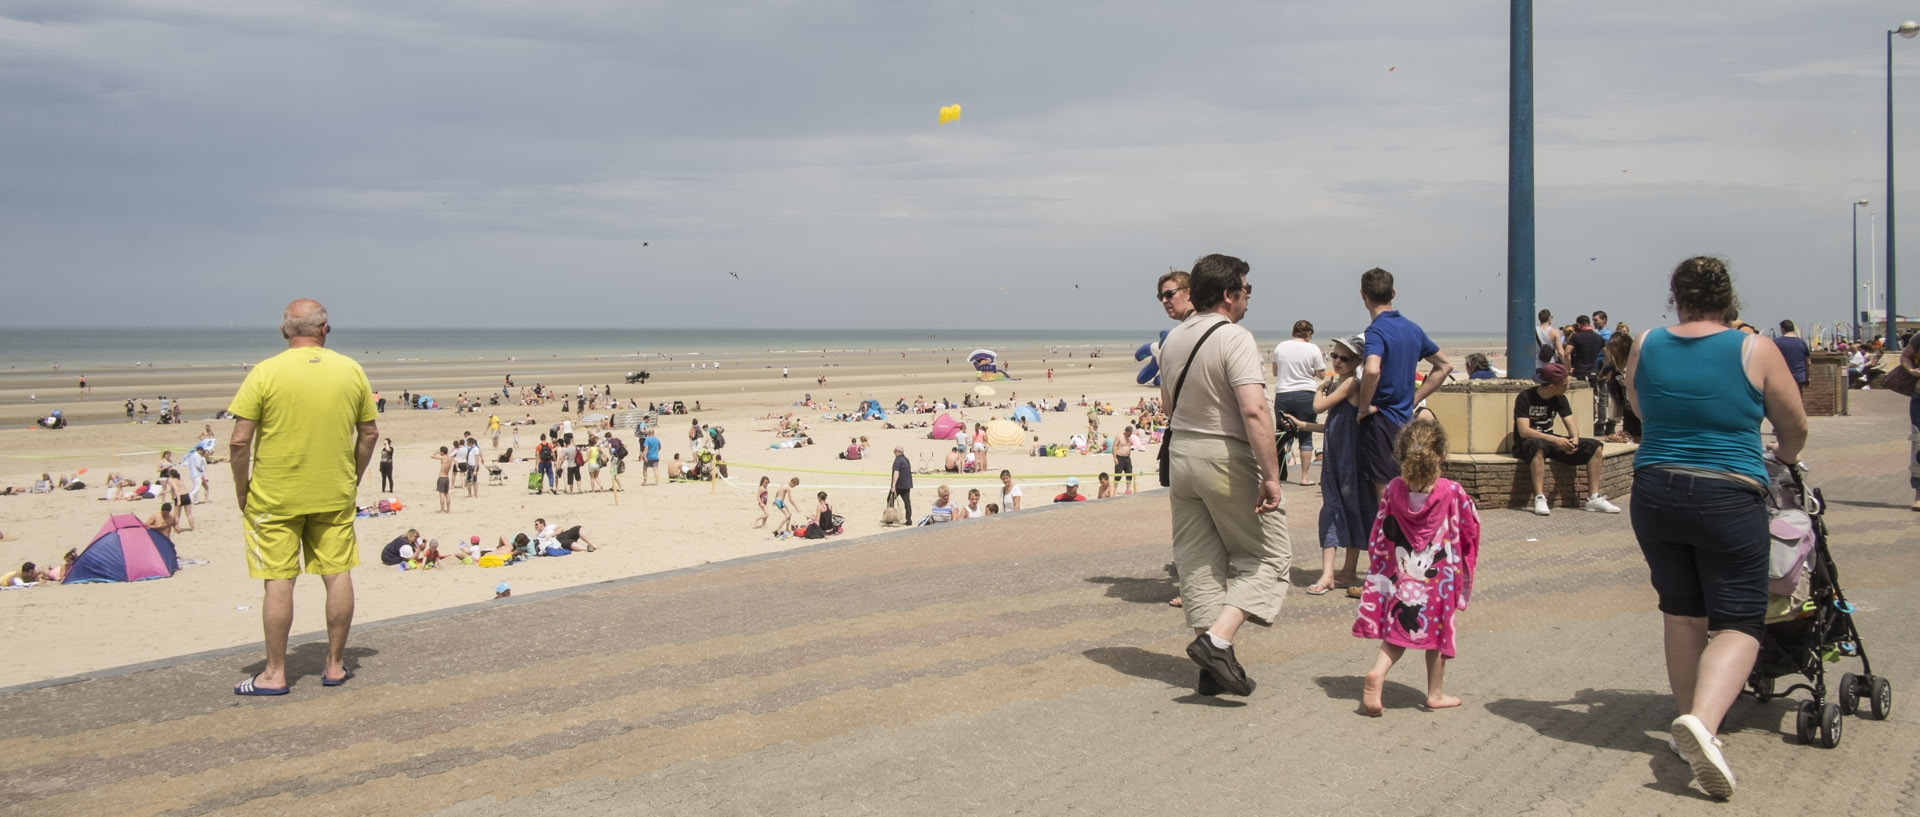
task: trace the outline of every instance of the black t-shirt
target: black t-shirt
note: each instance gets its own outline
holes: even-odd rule
[[[1514,418],[1526,418],[1533,429],[1545,433],[1553,433],[1554,420],[1556,416],[1563,417],[1571,417],[1571,406],[1564,393],[1549,399],[1540,396],[1538,386],[1524,390],[1518,394],[1515,401]]]
[[[1568,341],[1571,351],[1571,371],[1574,376],[1584,377],[1597,371],[1605,342],[1598,333],[1590,330],[1575,331]]]
[[[405,561],[401,555],[401,548],[410,544],[404,535],[393,540],[383,548],[381,555],[382,564],[390,566],[400,564]]]

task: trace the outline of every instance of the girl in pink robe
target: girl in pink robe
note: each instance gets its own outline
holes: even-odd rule
[[[1408,648],[1427,650],[1428,686],[1427,708],[1438,709],[1458,706],[1461,700],[1443,691],[1444,663],[1455,655],[1454,613],[1467,607],[1478,550],[1481,527],[1472,500],[1458,484],[1438,477],[1447,446],[1444,429],[1431,419],[1419,419],[1402,430],[1396,446],[1403,475],[1388,484],[1369,539],[1370,568],[1352,632],[1356,637],[1382,640],[1381,649],[1363,687],[1363,709],[1372,717],[1382,714],[1381,696],[1386,673]]]

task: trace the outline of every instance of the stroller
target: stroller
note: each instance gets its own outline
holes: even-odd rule
[[[1808,491],[1799,471],[1768,459],[1770,503],[1773,507],[1769,602],[1760,650],[1749,680],[1749,690],[1761,703],[1804,689],[1812,698],[1798,703],[1795,734],[1802,742],[1834,749],[1842,739],[1843,715],[1861,715],[1878,721],[1889,717],[1892,703],[1891,682],[1872,673],[1865,646],[1852,618],[1854,608],[1846,599],[1828,546],[1821,490]],[[1830,699],[1825,666],[1844,657],[1858,658],[1862,674],[1844,673],[1839,679],[1834,699]],[[1777,690],[1777,678],[1802,675],[1811,683],[1795,683]]]

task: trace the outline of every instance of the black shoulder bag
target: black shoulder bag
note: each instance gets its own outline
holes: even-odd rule
[[[1163,433],[1158,455],[1159,482],[1162,487],[1170,487],[1170,450],[1173,433],[1172,420],[1178,397],[1198,351],[1215,331],[1232,321],[1223,320],[1210,327],[1200,338],[1193,350],[1176,383],[1176,387],[1170,397],[1167,409],[1168,427]]]

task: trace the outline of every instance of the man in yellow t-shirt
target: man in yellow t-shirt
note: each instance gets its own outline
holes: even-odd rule
[[[293,615],[292,589],[301,570],[321,576],[326,592],[326,614],[329,648],[321,683],[336,687],[351,677],[342,660],[354,610],[354,595],[349,571],[358,564],[358,550],[353,528],[358,481],[371,460],[377,440],[376,407],[364,370],[354,360],[324,348],[330,329],[326,309],[317,301],[299,298],[286,307],[281,328],[289,348],[252,368],[228,408],[237,419],[230,442],[230,461],[242,516],[249,576],[264,580],[263,623],[267,660],[263,671],[234,688],[239,695],[281,695],[289,692],[284,659]]]

